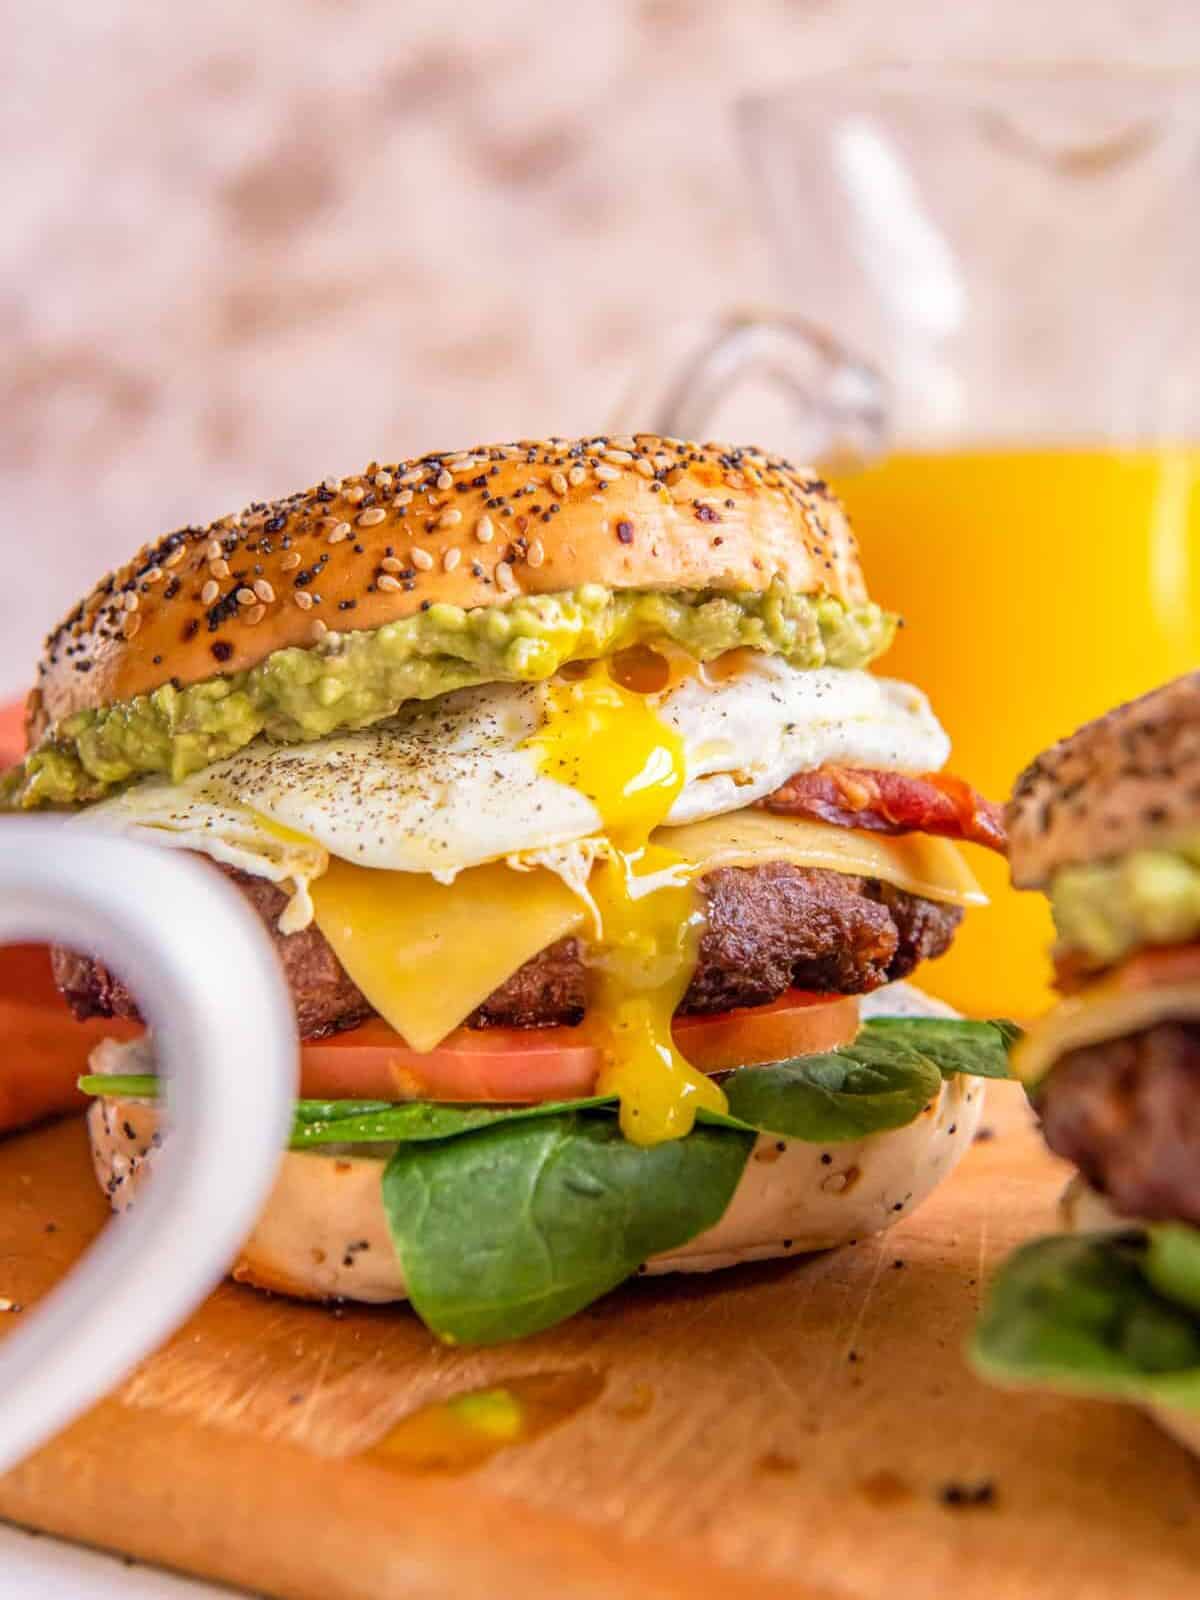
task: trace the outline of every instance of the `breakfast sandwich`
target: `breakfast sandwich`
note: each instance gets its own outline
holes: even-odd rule
[[[1005,1072],[1006,1028],[951,1019],[860,1019],[858,1000],[942,953],[979,891],[957,844],[1004,848],[1000,811],[943,769],[949,742],[920,690],[870,673],[898,622],[869,598],[843,511],[820,477],[760,451],[640,436],[526,441],[382,465],[157,541],[93,590],[49,638],[28,709],[28,753],[3,788],[9,807],[44,807],[210,858],[255,907],[287,973],[303,1045],[294,1131],[272,1200],[234,1271],[243,1281],[301,1296],[382,1301],[407,1297],[441,1337],[479,1343],[536,1331],[579,1309],[636,1271],[693,1270],[845,1243],[908,1215],[971,1141],[983,1077]],[[161,1144],[153,1039],[103,1043],[87,1081],[96,1172],[118,1210],[131,1203]],[[58,951],[56,978],[78,1017],[137,1018],[137,997],[88,951]]]
[[[1063,1233],[1024,1246],[1000,1272],[974,1344],[978,1367],[1002,1381],[1044,1383],[1079,1393],[1144,1403],[1182,1440],[1200,1451],[1200,673],[1192,673],[1103,716],[1041,755],[1019,780],[1008,812],[1012,877],[1018,887],[1043,889],[1050,898],[1058,937],[1054,953],[1061,1002],[1015,1047],[1014,1068],[1026,1085],[1050,1147],[1079,1170],[1062,1200]]]

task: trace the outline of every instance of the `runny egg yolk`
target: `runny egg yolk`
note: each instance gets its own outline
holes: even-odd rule
[[[545,722],[528,743],[539,752],[541,771],[587,796],[599,811],[613,855],[595,867],[589,885],[600,916],[601,932],[589,960],[590,980],[588,1023],[605,1055],[597,1090],[619,1096],[622,1131],[633,1144],[650,1145],[689,1134],[699,1109],[725,1111],[726,1099],[718,1086],[686,1061],[673,1042],[671,1022],[692,978],[704,925],[703,900],[681,855],[650,842],[650,834],[663,823],[686,780],[683,743],[678,734],[659,719],[650,697],[615,680],[605,661],[548,686]]]

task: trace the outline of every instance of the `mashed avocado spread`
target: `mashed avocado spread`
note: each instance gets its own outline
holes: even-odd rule
[[[1062,947],[1087,954],[1098,965],[1111,965],[1141,946],[1183,943],[1200,935],[1200,838],[1192,845],[1136,851],[1112,861],[1061,868],[1054,876],[1050,889],[1053,917]]]
[[[750,593],[615,591],[589,584],[561,594],[518,597],[506,605],[468,610],[444,604],[375,630],[329,635],[316,647],[279,649],[250,670],[178,688],[169,684],[125,702],[84,711],[64,720],[2,783],[0,803],[10,809],[91,802],[129,780],[148,774],[169,774],[175,781],[244,747],[260,734],[290,744],[367,726],[392,714],[401,703],[485,682],[539,680],[550,676],[569,661],[595,658],[640,642],[666,638],[704,661],[739,646],[781,654],[798,667],[862,667],[888,648],[897,620],[870,602],[850,609],[830,596],[797,596],[776,579],[766,591]]]

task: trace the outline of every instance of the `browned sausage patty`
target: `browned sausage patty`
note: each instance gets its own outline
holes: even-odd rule
[[[1146,1030],[1070,1052],[1057,1061],[1037,1096],[1047,1142],[1059,1154],[1074,1162],[1092,1186],[1106,1195],[1120,1214],[1148,1219],[1185,1221],[1200,1226],[1200,1026],[1165,1022]]]
[[[921,899],[875,880],[777,863],[751,868],[720,868],[701,881],[708,916],[697,968],[681,1010],[704,1013],[769,1003],[792,985],[815,991],[846,994],[866,992],[909,973],[919,962],[944,953],[963,914],[957,908]],[[287,898],[273,883],[223,868],[239,887],[272,932],[294,996],[301,1035],[309,1039],[357,1024],[374,1013],[316,926],[285,937],[275,926]],[[472,1027],[575,1024],[583,1017],[586,999],[586,973],[580,941],[565,938],[525,963],[467,1020]],[[117,977],[97,961],[59,949],[54,954],[55,977],[77,1016],[138,1016],[135,1001]]]

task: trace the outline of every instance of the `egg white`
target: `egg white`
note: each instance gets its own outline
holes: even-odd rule
[[[86,811],[88,820],[124,829],[147,829],[160,839],[279,881],[290,878],[300,891],[325,868],[324,852],[370,868],[431,874],[446,882],[470,866],[511,857],[516,865],[536,854],[543,858],[600,832],[602,821],[592,800],[539,770],[538,753],[524,744],[544,718],[546,688],[541,684],[491,684],[408,705],[394,717],[369,728],[297,745],[275,745],[264,739],[179,784],[148,780]],[[691,676],[655,700],[658,715],[682,740],[687,778],[667,820],[678,825],[746,807],[798,772],[830,762],[926,772],[942,766],[950,744],[920,690],[864,672],[840,669],[798,670],[771,656],[755,655],[737,675],[715,682]],[[293,842],[271,831],[269,823],[304,837]]]

